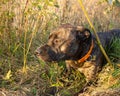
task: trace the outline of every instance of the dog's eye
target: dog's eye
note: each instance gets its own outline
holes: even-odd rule
[[[54,42],[54,44],[56,44],[60,42],[60,39],[55,39]]]

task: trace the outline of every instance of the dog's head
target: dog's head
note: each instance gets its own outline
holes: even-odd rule
[[[69,60],[75,60],[80,58],[78,58],[83,52],[83,50],[85,43],[89,41],[91,37],[91,34],[89,30],[81,26],[73,26],[69,24],[65,24],[61,25],[61,26],[57,28],[52,32],[51,33],[48,40],[47,44],[46,44],[42,46],[37,48],[36,53],[37,56],[45,61],[51,62],[52,61]]]

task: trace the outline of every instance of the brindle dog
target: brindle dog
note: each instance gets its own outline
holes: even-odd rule
[[[47,62],[58,61],[65,60],[66,62],[67,68],[72,67],[77,69],[85,75],[88,80],[90,80],[94,78],[97,71],[101,68],[103,61],[104,57],[101,52],[98,46],[95,36],[91,33],[89,29],[85,28],[82,26],[73,26],[69,24],[64,24],[54,30],[50,35],[48,40],[47,44],[44,45],[38,48],[37,47],[36,54],[37,56]],[[103,46],[104,47],[109,46],[109,45],[111,41],[115,37],[120,37],[120,29],[116,29],[106,32],[99,32],[98,35],[100,39]]]

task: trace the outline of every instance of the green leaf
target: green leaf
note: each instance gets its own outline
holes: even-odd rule
[[[53,5],[58,8],[59,8],[59,5],[57,4]]]
[[[37,6],[40,11],[42,8],[42,7],[43,6],[39,5]]]

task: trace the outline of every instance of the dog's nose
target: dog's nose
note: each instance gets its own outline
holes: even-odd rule
[[[43,54],[43,50],[42,49],[38,49],[35,51],[35,55],[42,55]]]

